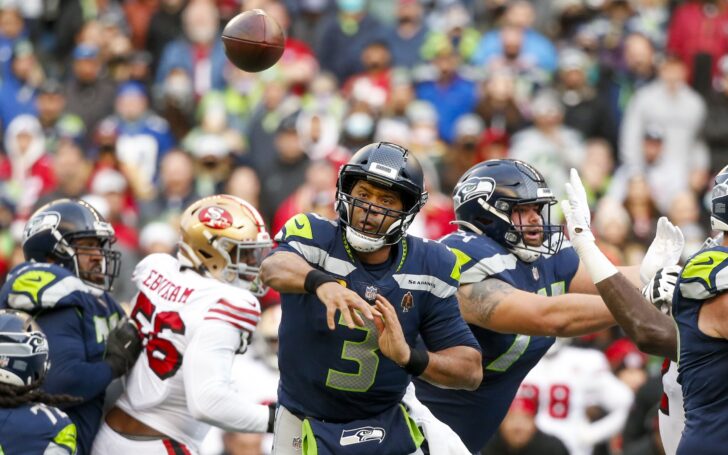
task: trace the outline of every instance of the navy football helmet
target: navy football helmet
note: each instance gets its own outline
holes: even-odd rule
[[[120,253],[111,248],[116,239],[113,227],[89,204],[81,200],[61,199],[45,205],[36,211],[25,225],[22,244],[25,259],[43,263],[50,262],[56,263],[71,271],[89,286],[106,291],[110,290],[120,270]],[[84,255],[94,258],[92,266],[82,267],[79,260]],[[77,243],[84,239],[94,239],[99,242],[94,245],[81,245]]]
[[[557,202],[541,174],[531,166],[519,160],[503,159],[496,159],[479,163],[470,169],[461,177],[454,190],[453,196],[456,219],[455,223],[472,232],[487,236],[502,244],[524,261],[533,262],[543,253],[554,254],[559,250],[563,239],[563,226],[551,224],[551,208]],[[523,230],[535,227],[524,224],[516,224],[511,220],[514,207],[527,204],[537,204],[541,213],[542,225],[537,227],[543,229],[543,243],[539,248],[525,244],[523,240]]]
[[[361,252],[375,251],[383,246],[397,243],[402,237],[415,216],[427,201],[427,194],[424,190],[424,180],[421,166],[414,156],[401,146],[386,141],[367,145],[360,149],[340,171],[337,182],[336,207],[341,221],[346,227],[347,240],[354,249]],[[403,210],[392,210],[352,196],[351,192],[356,183],[361,179],[379,186],[397,191],[401,196]],[[351,211],[354,207],[365,210],[365,223],[371,213],[383,214],[381,222],[373,230],[365,230],[351,224]],[[385,220],[389,217],[397,219],[384,231]]]
[[[727,209],[728,205],[728,166],[726,166],[716,175],[713,188],[711,192],[711,226],[713,230],[724,231],[728,231],[728,213]]]
[[[0,383],[16,386],[26,386],[37,383],[43,379],[50,366],[50,362],[48,358],[48,344],[45,336],[29,314],[17,310],[3,309],[0,313]]]

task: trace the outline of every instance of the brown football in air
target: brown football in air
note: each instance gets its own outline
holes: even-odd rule
[[[227,58],[237,67],[246,72],[258,72],[269,68],[278,61],[284,51],[285,37],[281,27],[269,16],[263,10],[253,9],[239,14],[229,21],[222,32],[222,38]]]

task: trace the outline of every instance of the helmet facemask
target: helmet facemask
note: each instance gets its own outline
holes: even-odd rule
[[[102,291],[108,291],[112,289],[114,280],[120,274],[121,258],[121,253],[112,249],[112,245],[117,241],[110,224],[100,222],[96,232],[85,232],[68,234],[60,239],[54,252],[63,265],[72,270],[76,276],[89,286]],[[94,240],[95,244],[87,241]]]
[[[261,262],[269,254],[272,247],[272,242],[266,233],[264,237],[254,242],[238,241],[224,237],[213,240],[211,244],[225,260],[226,264],[219,273],[219,279],[230,284],[247,289],[254,295],[259,296],[266,295],[268,288],[262,282],[259,276]]]
[[[510,226],[503,237],[512,251],[522,260],[526,262],[533,262],[542,255],[552,255],[558,252],[563,241],[563,226],[551,224],[551,207],[557,203],[553,200],[539,204],[540,224],[532,224],[524,223],[520,213],[514,213],[512,208],[509,220]],[[540,234],[540,239],[534,240],[534,234]],[[531,205],[531,203],[523,203],[517,205]],[[514,204],[513,208],[518,207]]]
[[[715,177],[715,184],[711,192],[711,227],[713,230],[726,232],[728,229],[728,173],[722,172]]]
[[[417,213],[426,200],[426,195],[419,201],[409,200],[403,192],[392,188],[392,190],[397,192],[404,208],[410,207],[408,210],[399,210],[387,207],[351,195],[358,181],[342,183],[343,177],[340,181],[337,197],[337,207],[341,221],[345,225],[347,240],[354,250],[364,253],[376,251],[386,245],[396,244],[402,237]],[[360,210],[364,212],[360,220],[353,220],[354,212]],[[389,189],[387,186],[372,182],[376,186]]]

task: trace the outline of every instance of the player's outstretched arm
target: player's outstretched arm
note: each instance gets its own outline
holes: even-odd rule
[[[617,269],[596,246],[594,237],[590,229],[590,214],[586,199],[586,194],[577,172],[572,168],[570,183],[566,183],[566,191],[569,197],[568,201],[561,201],[571,241],[584,266],[608,308],[620,325],[640,349],[651,354],[661,355],[675,360],[677,339],[675,326],[671,319],[662,313],[644,298],[640,291],[622,274]]]
[[[436,385],[459,389],[474,390],[479,386],[482,380],[482,357],[479,351],[469,346],[455,346],[435,352],[431,352],[420,349],[412,349],[405,340],[396,311],[389,301],[379,294],[376,298],[376,308],[383,317],[375,317],[374,321],[378,334],[378,341],[382,354],[402,367],[411,374],[422,378]]]
[[[372,321],[374,314],[379,314],[355,292],[341,285],[335,277],[312,267],[306,260],[294,253],[284,252],[278,252],[266,258],[261,265],[261,271],[260,276],[264,284],[282,293],[314,293],[327,308],[327,324],[330,330],[334,330],[336,326],[335,314],[337,310],[341,312],[348,327],[353,329],[355,326],[364,327],[360,314]]]
[[[457,296],[462,315],[466,322],[485,328],[505,333],[516,333],[535,336],[548,336],[571,337],[594,332],[614,325],[614,318],[607,309],[599,296],[579,294],[569,294],[554,296],[544,296],[516,289],[509,284],[494,278],[490,278],[481,282],[463,285],[459,288]]]

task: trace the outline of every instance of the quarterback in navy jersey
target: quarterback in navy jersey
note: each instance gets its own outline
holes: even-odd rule
[[[453,429],[473,453],[479,451],[496,431],[523,379],[554,342],[554,336],[575,336],[596,331],[614,325],[614,319],[599,296],[594,295],[597,291],[569,243],[563,240],[562,227],[550,223],[551,208],[556,201],[541,174],[528,164],[515,160],[491,160],[478,164],[465,173],[454,190],[455,214],[460,230],[440,240],[455,253],[462,268],[458,298],[462,313],[481,346],[484,372],[483,382],[476,391],[456,391],[437,388],[420,379],[415,380],[417,398],[431,410],[435,416]],[[636,283],[640,282],[637,267],[625,271]]]
[[[126,372],[142,348],[134,327],[122,321],[124,312],[107,292],[118,274],[119,253],[109,248],[115,239],[113,229],[92,206],[82,201],[60,199],[38,209],[26,224],[23,236],[23,251],[26,260],[11,271],[4,286],[0,290],[0,307],[22,310],[32,314],[50,342],[49,358],[53,365],[42,386],[45,392],[79,397],[82,402],[63,407],[78,429],[78,449],[80,454],[89,453],[101,420],[105,390],[112,380]]]
[[[352,454],[377,452],[394,454],[415,453],[424,438],[400,404],[411,377],[420,375],[428,381],[452,388],[475,389],[482,379],[481,358],[476,341],[460,314],[455,296],[461,271],[456,257],[444,245],[403,234],[426,199],[421,169],[415,158],[398,145],[377,142],[360,149],[340,171],[337,192],[338,221],[330,221],[313,214],[299,214],[290,220],[276,237],[280,245],[263,263],[261,276],[265,283],[281,292],[283,316],[279,331],[279,362],[281,377],[279,388],[279,414],[276,421],[274,454],[300,453],[301,447],[317,446],[318,453]],[[427,349],[413,348],[419,335]]]
[[[14,310],[0,310],[0,356],[3,360],[0,364],[0,454],[38,454],[73,455],[77,453],[76,428],[66,414],[54,405],[71,403],[78,400],[72,397],[49,395],[39,390],[49,368],[47,339],[29,314]]]

